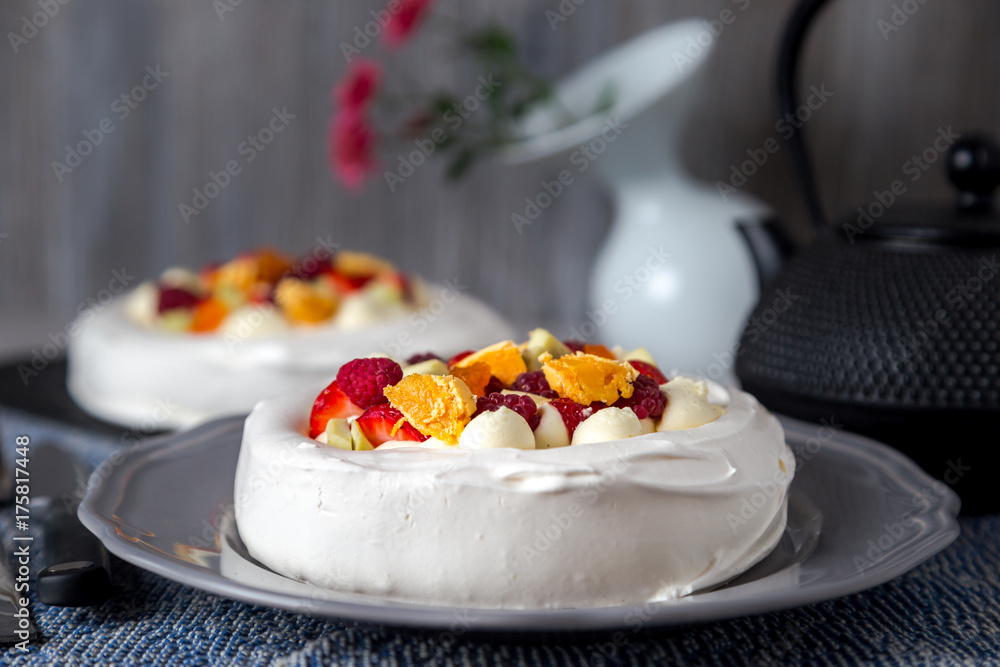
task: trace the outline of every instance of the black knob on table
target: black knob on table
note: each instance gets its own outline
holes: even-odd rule
[[[1000,186],[1000,144],[990,135],[980,134],[962,137],[953,144],[947,155],[947,173],[952,183],[959,191],[958,204],[963,210],[978,211],[992,209],[992,193]]]

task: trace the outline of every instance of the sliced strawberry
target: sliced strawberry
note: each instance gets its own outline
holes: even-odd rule
[[[366,410],[357,420],[358,426],[372,445],[376,447],[390,440],[423,442],[429,438],[405,420],[401,412],[389,404],[380,404]]]
[[[629,363],[642,374],[650,377],[656,381],[658,385],[666,383],[668,380],[658,367],[650,363],[638,360],[630,360]]]
[[[363,287],[376,276],[374,275],[349,276],[333,269],[328,275],[340,292],[349,293],[357,290]]]
[[[364,411],[352,402],[340,389],[336,381],[332,381],[319,395],[315,401],[310,416],[310,428],[309,433],[310,437],[315,438],[326,429],[327,422],[333,418],[344,418],[361,415]]]
[[[463,359],[467,357],[475,352],[475,350],[466,350],[456,354],[449,359],[447,363],[449,369]]]

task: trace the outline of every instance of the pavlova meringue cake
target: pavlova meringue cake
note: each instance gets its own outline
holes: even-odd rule
[[[182,268],[167,269],[157,281],[144,283],[95,314],[79,317],[68,350],[68,388],[75,401],[87,411],[109,421],[158,429],[184,427],[218,416],[249,411],[259,399],[333,377],[342,363],[376,349],[401,355],[433,345],[454,351],[496,340],[497,332],[511,332],[501,317],[454,285],[425,285],[419,278],[401,273],[385,260],[360,252],[317,253],[295,261],[278,252],[264,248],[196,273]]]
[[[664,376],[648,353],[559,341],[545,330],[535,330],[524,345],[507,341],[448,359],[426,354],[404,363],[378,356],[354,359],[340,368],[335,381],[260,402],[246,421],[235,483],[237,529],[252,556],[277,573],[323,588],[412,603],[482,608],[540,609],[629,605],[676,598],[727,581],[766,557],[785,530],[788,490],[796,464],[778,421],[747,393],[694,378]]]

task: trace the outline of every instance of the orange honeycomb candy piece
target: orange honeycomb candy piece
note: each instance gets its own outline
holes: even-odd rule
[[[617,358],[612,351],[603,344],[584,344],[584,353],[614,360]]]
[[[236,289],[242,292],[248,292],[257,281],[257,260],[249,254],[235,258],[217,268],[211,281],[213,288],[228,287]]]
[[[339,272],[350,277],[359,277],[394,272],[395,268],[390,262],[370,254],[356,251],[345,250],[337,252],[334,258],[334,268]]]
[[[476,363],[484,363],[488,365],[492,375],[496,376],[506,387],[510,387],[519,374],[528,371],[518,346],[512,341],[504,341],[485,348],[473,353],[454,364],[455,368],[466,368]]]
[[[554,360],[549,353],[544,353],[541,358],[543,372],[551,388],[561,396],[583,405],[587,405],[594,401],[611,404],[618,400],[619,396],[627,398],[633,394],[632,383],[640,373],[627,362],[611,360],[597,355],[578,352],[573,355],[566,355]]]
[[[449,444],[457,444],[460,435],[476,409],[476,400],[469,388],[460,378],[450,375],[441,376],[417,374],[412,374],[404,377],[395,385],[385,387],[384,394],[395,408],[399,410],[410,423],[422,433],[439,439]]]
[[[308,283],[294,278],[284,278],[277,284],[275,295],[275,300],[287,317],[295,323],[306,324],[317,324],[330,318],[335,312],[338,305],[335,297],[330,293],[312,286]]]
[[[201,333],[215,331],[228,314],[228,309],[223,301],[213,298],[209,298],[199,303],[195,308],[192,321],[191,331]]]
[[[450,373],[464,381],[472,393],[478,396],[485,396],[485,389],[490,380],[492,373],[489,365],[481,362],[476,362],[468,366],[451,368]]]
[[[292,262],[289,257],[272,248],[263,248],[255,252],[257,263],[257,281],[273,284],[280,280],[282,276],[292,268]]]

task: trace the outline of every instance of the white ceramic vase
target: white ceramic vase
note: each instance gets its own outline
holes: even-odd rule
[[[520,140],[505,150],[503,157],[510,164],[556,157],[574,175],[584,159],[615,196],[615,221],[592,269],[588,311],[570,334],[629,347],[646,346],[663,369],[694,371],[721,381],[732,380],[733,349],[746,319],[760,294],[756,263],[736,221],[762,221],[768,210],[754,199],[736,192],[724,199],[715,187],[695,181],[685,172],[678,155],[689,103],[703,81],[704,64],[715,40],[701,20],[685,20],[655,28],[606,54],[557,83],[552,101],[532,112],[519,129]],[[606,90],[612,91],[612,106],[595,113],[595,106]]]

